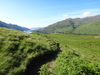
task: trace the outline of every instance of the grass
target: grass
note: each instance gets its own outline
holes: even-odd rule
[[[100,75],[100,40],[100,36],[81,35],[73,35],[56,33],[47,35],[42,34],[38,33],[31,33],[33,34],[24,33],[20,31],[14,30],[12,29],[0,28],[0,75],[22,75],[24,72],[26,68],[26,67],[30,60],[40,55],[42,55],[46,53],[47,52],[56,51],[57,49],[56,43],[60,43],[60,45],[62,52],[58,54],[58,57],[53,61],[43,65],[40,69],[42,71],[39,71],[40,75],[51,75],[49,74],[56,75],[93,75]],[[53,68],[49,66],[53,63],[54,62]]]
[[[86,59],[87,60],[91,61],[91,60],[95,61],[100,62],[100,57],[99,59],[100,55],[100,38],[95,38],[96,36],[81,35],[72,35],[62,34],[57,33],[48,35],[50,37],[54,40],[60,43],[61,44],[61,48],[65,48],[61,50],[65,50],[69,49],[73,50],[78,53],[81,57]]]
[[[22,75],[24,72],[26,68],[26,67],[30,60],[40,55],[42,55],[47,52],[51,52],[52,50],[52,52],[57,50],[56,45],[56,43],[51,40],[46,36],[42,34],[38,34],[36,33],[32,34],[24,33],[20,31],[14,30],[12,29],[0,28],[0,75]]]
[[[100,57],[99,59],[100,55],[99,56],[100,52],[100,38],[95,38],[100,36],[96,36],[80,35],[70,35],[64,34],[54,33],[56,34],[52,34],[48,35],[51,39],[59,43],[60,43],[61,48],[62,52],[58,54],[58,56],[56,60],[55,61],[54,60],[55,64],[53,68],[49,68],[53,71],[51,72],[47,71],[47,70],[49,67],[50,63],[48,63],[42,66],[41,68],[40,75],[51,75],[49,74],[54,75],[100,75]]]

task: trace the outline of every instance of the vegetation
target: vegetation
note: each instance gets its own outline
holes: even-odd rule
[[[73,52],[69,51],[67,52],[63,52],[60,54],[59,55],[56,61],[56,64],[54,68],[53,69],[53,75],[99,75],[100,73],[100,66],[99,68],[100,64],[99,63],[97,64],[92,62],[90,63],[85,60],[81,58],[76,54]]]
[[[61,44],[61,48],[65,48],[61,50],[67,50],[68,49],[73,50],[83,58],[89,61],[94,60],[94,61],[98,61],[99,63],[100,59],[99,56],[100,58],[100,53],[99,55],[100,51],[100,36],[96,36],[82,35],[74,35],[62,34],[57,33],[48,35],[50,37],[54,40],[60,43]]]
[[[56,33],[54,34],[47,35],[52,39],[60,43],[62,52],[60,53],[59,54],[55,61],[55,63],[54,67],[50,68],[52,69],[52,72],[48,71],[49,65],[49,63],[46,64],[41,67],[40,75],[51,75],[49,74],[56,75],[100,75],[100,57],[99,59],[100,55],[100,36],[96,36],[82,35],[70,35]]]
[[[8,24],[4,22],[0,21],[0,27],[3,27],[13,29],[22,31],[26,31],[30,30],[30,29],[23,27],[13,24]]]
[[[30,60],[36,57],[44,54],[48,52],[53,52],[57,50],[56,45],[56,43],[47,38],[45,35],[41,34],[34,33],[34,34],[23,33],[23,32],[11,29],[1,28],[0,29],[0,75],[23,75],[24,71],[25,71],[26,67]]]
[[[33,31],[33,32],[37,32],[46,34],[53,33],[61,33],[74,34],[78,34],[93,35],[100,35],[100,15],[98,15],[96,16],[87,17],[83,18],[79,18],[71,19],[71,18],[58,22],[48,26],[48,27],[38,30]]]
[[[100,21],[93,21],[95,22],[91,22],[87,24],[85,24],[75,29],[76,30],[72,33],[78,34],[82,34],[87,35],[89,34],[94,35],[100,35]]]
[[[42,65],[40,68],[39,74],[42,75],[100,75],[100,40],[100,36],[86,35],[76,35],[64,34],[56,33],[47,35],[35,32],[35,33],[28,34],[30,33],[23,33],[23,32],[11,29],[4,28],[0,28],[0,75],[22,75],[24,74],[28,64],[30,63],[30,60],[34,60],[36,57],[36,61],[38,61],[38,57],[41,56],[47,60],[46,56],[49,56],[49,58],[52,51],[54,55],[55,52],[57,52],[57,43],[59,43],[61,52],[60,51],[57,57],[54,56],[54,58],[52,61]],[[32,64],[32,65],[36,64],[36,62],[33,64]],[[42,59],[41,57],[40,59]],[[33,67],[32,69],[34,69]],[[46,54],[47,53],[49,54]],[[44,57],[43,56],[44,54]]]

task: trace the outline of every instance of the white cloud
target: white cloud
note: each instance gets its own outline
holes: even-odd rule
[[[62,16],[67,17],[70,15],[65,15],[65,14]]]
[[[68,18],[71,17],[67,14],[64,14],[62,18],[63,20]]]
[[[92,13],[90,12],[85,12],[81,15],[84,17],[88,16]]]

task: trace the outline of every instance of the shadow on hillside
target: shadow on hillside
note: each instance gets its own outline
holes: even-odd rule
[[[39,69],[42,65],[47,63],[55,59],[56,59],[58,53],[61,52],[59,45],[60,44],[57,44],[57,48],[58,48],[56,52],[50,52],[46,53],[43,55],[41,55],[35,58],[31,59],[29,64],[27,66],[25,71],[23,75],[39,75],[38,70],[39,72]]]

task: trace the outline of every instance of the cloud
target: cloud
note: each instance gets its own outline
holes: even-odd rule
[[[68,17],[70,15],[65,15],[64,13],[63,17]]]
[[[85,12],[81,15],[84,17],[88,16],[92,13],[90,12]]]
[[[71,17],[67,14],[64,14],[62,17],[63,20],[68,18]]]

